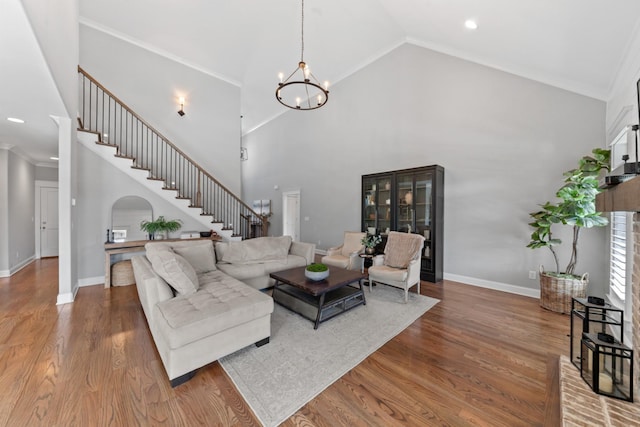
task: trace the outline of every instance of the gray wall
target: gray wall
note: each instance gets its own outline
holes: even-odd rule
[[[553,261],[550,252],[525,248],[531,233],[528,214],[553,196],[562,183],[562,173],[576,166],[580,157],[605,144],[605,103],[596,100],[483,66],[411,45],[406,44],[332,87],[328,105],[314,112],[289,112],[244,137],[244,145],[249,149],[249,160],[242,163],[243,200],[271,199],[273,211],[270,234],[282,233],[282,191],[301,190],[301,240],[316,243],[321,250],[341,242],[343,230],[360,230],[360,180],[362,174],[434,164],[445,167],[445,190],[444,267],[446,276],[478,282],[485,281],[537,289],[538,281],[528,279],[528,271],[537,270],[540,263],[551,269]],[[577,271],[590,270],[594,293],[601,293],[607,270],[605,228],[582,231]],[[567,264],[570,246],[567,241],[560,252],[561,263]]]
[[[91,28],[81,25],[80,37],[80,63],[83,68],[151,125],[163,134],[189,156],[210,172],[228,188],[236,193],[240,194],[240,88],[224,82],[213,77]],[[177,115],[179,95],[185,96],[184,117]]]
[[[78,228],[78,277],[81,282],[104,275],[104,243],[106,239],[106,230],[111,228],[111,211],[113,203],[124,196],[134,195],[144,198],[152,204],[154,218],[162,214],[168,219],[180,219],[184,221],[181,231],[204,230],[203,226],[187,217],[179,210],[165,200],[159,197],[142,185],[102,159],[78,143],[78,174],[81,178],[79,182],[77,206]],[[180,232],[176,232],[170,237],[178,237]]]
[[[35,226],[34,222],[35,208],[35,167],[21,156],[9,151],[8,156],[8,249],[9,269],[18,266],[35,255]]]
[[[9,252],[8,223],[9,210],[8,197],[8,168],[9,150],[0,147],[0,272],[6,272],[2,275],[8,275],[9,265],[9,261],[8,256]]]
[[[36,166],[35,173],[35,179],[42,181],[58,181],[58,168],[38,166]]]

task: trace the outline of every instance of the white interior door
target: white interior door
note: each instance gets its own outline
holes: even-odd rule
[[[290,192],[283,192],[283,235],[291,236],[293,241],[300,241],[300,191],[292,191]]]
[[[40,257],[51,257],[58,256],[58,188],[46,187],[40,187]]]

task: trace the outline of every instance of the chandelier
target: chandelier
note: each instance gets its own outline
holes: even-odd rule
[[[310,70],[309,66],[304,61],[304,0],[302,0],[301,29],[301,56],[299,64],[290,75],[285,79],[282,73],[279,74],[280,81],[276,90],[276,97],[279,102],[289,108],[299,110],[311,110],[319,108],[326,104],[328,97],[328,82],[325,82],[323,86]]]

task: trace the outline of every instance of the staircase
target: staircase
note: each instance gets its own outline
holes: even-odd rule
[[[185,214],[202,224],[207,230],[212,229],[227,240],[238,240],[266,236],[268,224],[267,218],[257,213],[139,116],[80,67],[78,67],[80,88],[80,113],[78,119],[78,140],[95,153],[182,210]]]

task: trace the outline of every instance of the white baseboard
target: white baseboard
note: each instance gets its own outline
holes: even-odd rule
[[[75,286],[72,292],[62,293],[64,294],[58,294],[57,299],[56,305],[60,305],[69,303],[73,303],[75,299],[75,297],[79,288],[78,286]]]
[[[9,270],[0,270],[0,278],[7,277],[9,277],[16,273],[28,265],[35,260],[35,256],[31,256],[23,261],[19,264],[13,267]]]
[[[103,285],[105,281],[105,277],[103,276],[97,276],[93,277],[85,278],[78,280],[78,287],[82,287],[98,285]]]
[[[540,290],[538,289],[527,288],[503,283],[459,275],[444,273],[444,279],[458,282],[466,284],[510,293],[535,298],[540,298]]]

